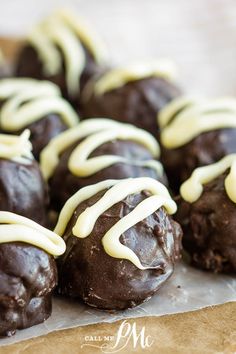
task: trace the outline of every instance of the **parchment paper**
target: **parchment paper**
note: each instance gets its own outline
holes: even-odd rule
[[[53,331],[101,322],[114,322],[121,319],[148,316],[156,316],[196,310],[204,307],[223,303],[231,301],[236,301],[236,277],[213,274],[194,269],[183,262],[177,266],[174,274],[152,299],[136,308],[124,311],[112,313],[94,309],[77,301],[73,301],[70,299],[55,297],[53,301],[53,312],[51,317],[44,323],[25,330],[18,331],[16,335],[10,338],[0,340],[0,345],[8,345],[37,336],[43,335]]]
[[[121,0],[117,1],[105,0],[50,0],[38,2],[30,0],[1,1],[0,8],[1,12],[0,33],[7,36],[24,35],[30,27],[53,8],[62,5],[73,6],[77,12],[87,17],[106,41],[110,49],[111,59],[114,63],[121,63],[134,60],[143,60],[158,57],[168,57],[174,60],[179,68],[179,80],[185,92],[212,95],[234,95],[236,91],[236,66],[235,62],[236,54],[236,2],[232,0],[200,0],[196,1],[182,0]],[[217,275],[196,270],[181,262],[177,267],[173,276],[152,299],[137,308],[123,312],[110,313],[92,309],[87,306],[69,299],[54,298],[52,317],[43,324],[18,332],[14,337],[0,340],[0,346],[17,342],[57,330],[101,322],[112,322],[125,318],[148,316],[157,316],[200,309],[204,307],[219,304],[230,301],[236,301],[236,277]],[[13,47],[5,42],[7,53],[14,54]]]

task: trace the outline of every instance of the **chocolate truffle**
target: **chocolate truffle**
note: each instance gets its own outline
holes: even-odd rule
[[[38,163],[34,159],[31,150],[32,147],[29,141],[29,131],[25,131],[21,136],[17,136],[0,134],[0,210],[10,211],[27,217],[43,225],[46,225],[47,221],[48,192],[46,184],[43,179]]]
[[[181,93],[173,82],[174,76],[174,68],[171,62],[165,61],[159,61],[151,63],[134,64],[126,67],[116,68],[106,72],[97,79],[92,80],[85,88],[82,97],[82,114],[84,118],[97,117],[109,117],[125,123],[129,123],[146,130],[156,137],[158,132],[157,118],[158,112],[169,102]]]
[[[60,294],[81,299],[89,305],[97,308],[113,310],[120,310],[133,307],[149,299],[165,282],[173,274],[174,265],[180,256],[180,245],[182,233],[180,226],[169,216],[176,211],[176,204],[171,198],[165,186],[151,178],[143,177],[134,179],[114,180],[107,180],[94,185],[83,188],[68,200],[61,212],[55,232],[63,236],[67,246],[66,253],[58,260],[59,282],[58,290]]]
[[[74,126],[78,123],[78,116],[67,101],[61,97],[59,89],[53,84],[49,82],[38,81],[31,79],[4,79],[0,81],[0,128],[2,132],[7,133],[19,134],[27,127],[31,133],[31,141],[33,145],[33,154],[37,160],[41,151],[54,136],[67,129]]]
[[[63,96],[77,106],[79,98],[80,91],[91,76],[100,71],[100,67],[103,63],[105,59],[105,53],[106,51],[102,42],[97,36],[87,25],[83,19],[74,16],[74,14],[67,11],[58,11],[32,29],[29,35],[26,44],[20,53],[17,64],[16,75],[23,77],[30,77],[49,80],[58,85],[61,89]]]
[[[182,183],[189,177],[195,168],[213,163],[230,153],[236,152],[236,100],[233,98],[226,98],[211,100],[200,100],[187,97],[182,97],[175,100],[164,108],[159,115],[159,124],[161,128],[160,140],[161,144],[161,159],[167,174],[171,186],[176,192]]]
[[[189,252],[192,264],[199,268],[215,272],[231,272],[236,273],[236,192],[235,188],[236,182],[235,167],[236,169],[236,154],[232,154],[226,156],[218,162],[214,164],[202,167],[196,169],[188,180],[180,188],[179,209],[176,218],[182,226],[184,234],[183,241],[184,248]]]
[[[149,176],[167,183],[166,179],[161,163],[156,160],[159,156],[159,145],[152,135],[145,131],[128,124],[124,124],[108,119],[90,119],[81,123],[76,127],[68,130],[52,140],[49,144],[42,152],[40,160],[41,168],[45,178],[49,181],[50,190],[52,205],[54,209],[60,210],[68,198],[69,198],[82,187],[99,182],[106,179]]]
[[[65,250],[65,243],[59,236],[28,219],[9,212],[0,211],[0,336],[10,336],[14,334],[17,329],[21,329],[33,326],[44,321],[51,315],[52,299],[52,292],[57,283],[57,270],[55,261],[53,257],[61,255]]]

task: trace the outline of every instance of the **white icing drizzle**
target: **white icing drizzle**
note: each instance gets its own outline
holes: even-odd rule
[[[228,97],[210,100],[200,100],[187,97],[181,97],[174,100],[163,109],[159,114],[158,118],[160,127],[162,128],[161,133],[161,141],[164,146],[169,149],[176,148],[183,146],[202,133],[225,128],[236,128],[236,99]]]
[[[30,141],[29,142],[30,132],[29,130],[25,130],[20,136],[9,135],[5,134],[0,134],[0,158],[7,159],[20,162],[26,162],[33,159],[32,150],[32,145]]]
[[[62,236],[75,210],[83,201],[87,200],[98,193],[107,190],[103,196],[92,206],[88,208],[78,216],[76,223],[72,229],[73,235],[79,238],[84,238],[90,235],[98,219],[104,212],[130,195],[146,190],[152,194],[143,201],[131,212],[118,221],[110,230],[108,230],[102,239],[102,243],[106,253],[112,257],[122,259],[126,259],[130,261],[137,267],[142,270],[156,268],[149,266],[143,266],[135,253],[130,249],[119,242],[119,237],[129,229],[155,212],[161,207],[164,207],[169,214],[175,213],[177,208],[175,202],[172,200],[166,187],[159,182],[151,178],[145,177],[141,178],[133,178],[121,180],[108,180],[83,188],[71,197],[65,204],[59,216],[58,222],[55,229],[56,233]]]
[[[87,177],[107,167],[117,163],[124,163],[151,168],[157,171],[158,174],[163,174],[163,168],[159,161],[154,160],[140,161],[132,161],[121,156],[111,155],[105,155],[89,158],[90,154],[100,146],[105,143],[116,139],[125,140],[129,140],[137,142],[143,145],[150,151],[154,158],[158,158],[160,152],[158,143],[151,134],[143,130],[127,124],[123,124],[109,119],[94,118],[82,122],[76,127],[70,129],[60,134],[51,140],[49,144],[44,148],[40,156],[40,165],[45,179],[49,179],[52,175],[59,161],[60,155],[67,148],[77,141],[83,139],[72,152],[68,164],[68,168],[72,174],[81,177]]]
[[[4,102],[0,110],[0,124],[2,129],[11,132],[17,131],[42,118],[48,114],[53,113],[58,114],[68,127],[74,127],[78,122],[78,116],[68,102],[60,96],[60,92],[56,85],[46,81],[39,81],[31,79],[16,79],[6,79],[0,80],[0,100],[4,101]]]
[[[94,91],[95,95],[101,95],[107,92],[121,87],[130,82],[139,80],[144,79],[148,77],[158,77],[163,78],[169,80],[174,80],[176,76],[176,69],[174,63],[166,59],[153,62],[134,63],[133,65],[115,68],[110,70],[102,76],[95,82],[94,87]]]
[[[190,203],[193,203],[199,199],[203,191],[203,185],[204,185],[212,181],[221,175],[229,169],[231,170],[225,180],[225,189],[228,196],[232,202],[236,203],[236,154],[229,154],[216,163],[198,168],[194,170],[190,178],[181,185],[180,192],[181,195],[184,200]]]
[[[105,50],[103,44],[97,36],[89,28],[81,18],[76,17],[70,12],[66,10],[58,11],[34,28],[29,36],[29,42],[36,50],[43,64],[45,75],[49,76],[59,74],[62,70],[63,58],[65,63],[65,72],[67,85],[69,94],[73,96],[78,93],[80,77],[85,67],[86,61],[86,56],[82,44],[91,52],[95,60],[100,63],[104,60],[105,54]],[[62,59],[61,53],[64,54]]]
[[[55,233],[45,228],[33,221],[25,217],[9,212],[4,211],[0,211],[0,243],[18,242],[22,242],[27,243],[40,248],[50,254],[54,256],[60,256],[65,252],[66,248],[65,244],[63,239]]]

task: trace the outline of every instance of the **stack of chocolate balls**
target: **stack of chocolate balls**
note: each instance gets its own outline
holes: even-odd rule
[[[189,252],[192,264],[200,268],[217,272],[236,272],[236,239],[234,223],[236,195],[233,185],[236,180],[236,103],[235,99],[199,100],[183,96],[175,81],[175,67],[169,60],[162,60],[124,65],[120,67],[108,66],[105,45],[83,20],[66,11],[58,11],[34,27],[29,34],[16,59],[14,72],[8,79],[1,74],[0,85],[0,211],[0,336],[11,335],[18,329],[29,327],[47,319],[51,313],[52,294],[55,287],[58,294],[77,299],[91,306],[105,310],[122,310],[136,306],[149,299],[171,276],[182,252],[182,235],[184,248]]]

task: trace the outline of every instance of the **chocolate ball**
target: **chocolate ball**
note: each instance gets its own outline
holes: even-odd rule
[[[50,193],[51,197],[52,207],[57,210],[60,210],[68,199],[76,192],[83,187],[102,181],[105,179],[121,179],[129,177],[142,177],[147,176],[158,180],[167,185],[167,180],[165,174],[158,174],[157,171],[151,168],[140,166],[135,166],[131,161],[137,161],[153,160],[153,157],[146,147],[133,141],[119,140],[113,140],[98,147],[90,156],[91,157],[106,155],[114,155],[121,156],[130,160],[130,163],[117,163],[101,170],[93,175],[86,177],[79,177],[72,174],[68,167],[68,162],[71,154],[79,142],[69,147],[61,154],[59,162],[52,176],[49,181]]]
[[[14,334],[17,329],[27,328],[45,321],[51,315],[52,303],[52,292],[57,283],[57,271],[54,258],[42,250],[25,243],[17,242],[0,244],[0,336],[10,336]]]
[[[0,102],[0,133],[19,135],[26,129],[30,129],[30,140],[33,146],[33,155],[39,161],[39,156],[42,150],[55,136],[69,128],[76,125],[78,121],[78,116],[70,104],[60,96],[60,92],[56,86],[49,82],[45,81],[44,82],[32,79],[23,79],[9,78],[0,80],[0,89],[1,93]]]
[[[43,179],[38,163],[33,160],[26,160],[26,163],[10,160],[0,158],[0,210],[9,211],[24,216],[33,220],[42,225],[47,225],[47,214],[46,212],[48,204],[48,192],[46,184]]]
[[[56,75],[50,76],[45,75],[43,68],[43,64],[38,55],[36,49],[28,44],[26,44],[22,49],[19,54],[17,61],[16,68],[16,76],[21,77],[27,77],[34,78],[40,80],[48,80],[59,86],[61,90],[63,96],[68,100],[77,108],[79,107],[79,96],[80,92],[79,91],[75,97],[73,97],[69,94],[66,79],[64,58],[62,53],[61,53],[63,60],[62,71]],[[80,90],[82,90],[85,85],[90,78],[101,71],[98,65],[89,50],[83,45],[84,52],[86,56],[86,64],[82,74],[80,78],[78,78]]]
[[[112,309],[120,310],[133,307],[149,299],[165,282],[171,276],[175,262],[180,258],[180,245],[182,233],[180,226],[167,214],[163,207],[128,230],[120,236],[120,242],[134,251],[143,265],[155,267],[155,269],[149,269],[141,270],[128,260],[111,257],[105,252],[101,240],[108,230],[126,215],[132,211],[136,206],[151,194],[144,192],[132,194],[114,205],[98,218],[90,235],[84,238],[73,237],[72,229],[79,215],[87,208],[93,205],[103,196],[104,191],[83,202],[76,208],[63,236],[67,246],[66,253],[58,259],[59,279],[59,285],[58,290],[60,294],[81,299],[86,303],[91,306],[103,309]]]
[[[97,117],[108,117],[125,123],[129,123],[146,130],[155,136],[157,136],[158,131],[157,116],[158,112],[169,102],[180,94],[180,90],[173,84],[169,81],[158,77],[150,77],[134,81],[128,82],[119,88],[108,91],[101,95],[93,93],[84,99],[82,103],[82,115],[84,118]]]
[[[168,177],[169,183],[173,190],[177,192],[181,184],[187,179],[188,179],[195,168],[213,163],[230,153],[236,152],[236,128],[229,128],[225,129],[220,129],[201,134],[186,144],[178,148],[168,149],[161,145],[161,159]]]
[[[236,272],[236,205],[231,201],[226,193],[224,184],[227,173],[224,173],[212,181],[204,185],[202,194],[197,201],[193,203],[189,203],[179,197],[178,202],[179,208],[175,218],[182,225],[184,235],[183,240],[183,245],[189,254],[191,259],[191,263],[195,266],[202,269],[215,272]]]

